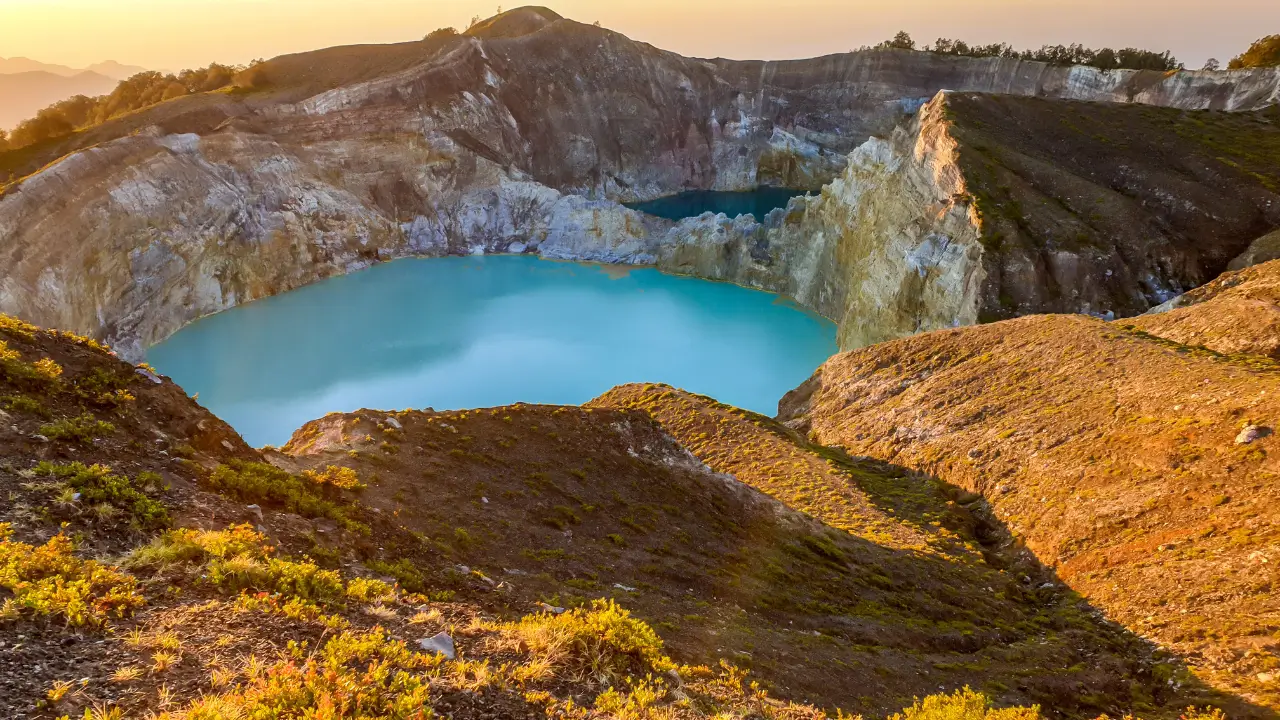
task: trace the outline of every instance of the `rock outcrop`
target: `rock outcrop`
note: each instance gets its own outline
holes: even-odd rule
[[[1100,295],[1086,277],[1098,267],[1068,253],[984,252],[963,189],[972,183],[940,100],[916,113],[940,89],[1238,110],[1268,106],[1280,91],[1280,71],[1169,74],[1054,67],[1037,63],[881,50],[782,63],[688,59],[540,9],[521,9],[488,21],[462,36],[434,36],[421,43],[332,49],[270,61],[260,69],[261,89],[180,98],[61,141],[0,157],[0,167],[26,175],[0,194],[0,309],[37,322],[90,333],[133,357],[195,318],[323,278],[401,256],[532,251],[549,257],[646,264],[783,292],[839,321],[845,346],[1014,313],[1063,309],[1132,314],[1209,278],[1218,256],[1200,261],[1155,250]],[[672,225],[618,205],[690,189],[742,190],[766,183],[814,190],[831,183],[822,193],[767,218],[696,218]],[[1271,227],[1251,216],[1254,237]],[[1126,203],[1146,203],[1139,188]],[[1151,198],[1170,190],[1153,182]]]
[[[1240,270],[1253,265],[1259,264],[1273,260],[1280,259],[1280,230],[1276,230],[1261,237],[1252,242],[1245,252],[1235,258],[1228,266],[1228,270]]]
[[[1154,311],[1128,321],[1130,326],[1177,343],[1233,356],[1254,355],[1280,360],[1280,261],[1273,261],[1241,270],[1225,273],[1207,284],[1178,297]]]

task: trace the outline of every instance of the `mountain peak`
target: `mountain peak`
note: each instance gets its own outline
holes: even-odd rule
[[[467,34],[488,39],[518,37],[536,32],[553,23],[564,19],[561,15],[545,7],[537,6],[526,6],[504,12],[477,23],[467,30]]]

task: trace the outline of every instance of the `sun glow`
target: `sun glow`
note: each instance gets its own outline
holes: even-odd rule
[[[1117,3],[1101,0],[1028,2],[1024,0],[970,0],[960,4],[938,0],[906,0],[897,3],[833,0],[713,0],[694,3],[681,0],[622,0],[605,4],[591,0],[559,0],[548,4],[559,13],[582,22],[599,22],[628,36],[688,55],[707,57],[766,58],[805,57],[844,51],[883,40],[903,28],[925,43],[937,37],[960,37],[973,42],[1008,42],[1020,47],[1076,42],[1097,46],[1135,46],[1170,51],[1195,68],[1208,57],[1228,57],[1246,47],[1262,29],[1280,27],[1280,5],[1270,0],[1224,0],[1210,5],[1198,0],[1163,0],[1155,14],[1150,0]],[[107,59],[159,69],[175,70],[214,62],[244,63],[257,58],[351,43],[381,43],[416,40],[438,26],[466,27],[471,17],[493,15],[498,8],[491,0],[369,0],[359,3],[335,0],[0,0],[0,57],[22,56],[79,67]]]

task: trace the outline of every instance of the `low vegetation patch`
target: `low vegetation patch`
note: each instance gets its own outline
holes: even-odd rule
[[[229,497],[246,502],[262,502],[282,505],[290,511],[308,517],[323,517],[335,520],[349,529],[360,529],[360,524],[349,517],[350,506],[325,496],[326,485],[336,489],[337,485],[296,476],[266,463],[235,461],[227,465],[219,466],[211,475],[208,482],[212,489]],[[351,479],[344,476],[337,481],[350,484]]]
[[[117,568],[78,558],[73,554],[74,543],[64,535],[59,534],[40,547],[11,540],[12,528],[8,523],[0,523],[0,585],[14,595],[0,606],[0,620],[17,618],[26,613],[42,616],[59,617],[74,626],[98,626],[112,618],[125,617],[146,603],[137,591],[135,578],[122,572]]]
[[[281,718],[304,717],[327,718],[395,718],[399,720],[424,720],[435,716],[430,705],[431,684],[426,672],[440,665],[440,658],[414,652],[379,628],[369,632],[344,632],[327,641],[317,654],[308,653],[304,646],[293,646],[290,656],[273,664],[253,667],[244,685],[231,693],[201,698],[179,715],[187,720],[225,720],[229,718]]]
[[[357,491],[365,489],[367,486],[359,480],[356,471],[348,467],[330,465],[319,471],[313,470],[304,471],[303,475],[320,485],[328,485],[341,490]]]
[[[87,466],[78,462],[63,464],[42,461],[35,469],[35,475],[56,478],[65,484],[60,499],[93,507],[108,506],[122,513],[141,529],[149,530],[167,527],[169,523],[168,509],[154,496],[168,488],[162,478],[155,473],[143,472],[131,479],[126,476],[112,473],[110,468],[102,465]],[[100,510],[99,515],[111,514]]]
[[[132,567],[157,571],[176,571],[188,577],[198,577],[228,593],[247,591],[273,593],[286,597],[334,606],[343,604],[348,599],[364,603],[393,601],[396,596],[395,588],[377,579],[357,578],[345,584],[337,571],[322,569],[309,559],[291,560],[276,557],[265,536],[248,525],[239,525],[218,531],[180,529],[167,532],[148,545],[133,551],[127,563]]]
[[[115,431],[115,426],[111,423],[99,420],[91,414],[86,413],[78,417],[60,420],[42,425],[39,429],[39,434],[51,440],[68,442],[80,444],[88,444]]]
[[[593,680],[609,686],[625,676],[659,673],[674,667],[672,661],[664,654],[662,641],[649,625],[632,617],[628,611],[609,600],[595,600],[590,608],[578,608],[559,615],[547,613],[527,616],[519,622],[500,627],[503,634],[536,659],[566,676],[581,681]]]
[[[938,694],[919,699],[910,707],[897,714],[890,716],[890,720],[1042,720],[1039,706],[1003,708],[999,709],[992,708],[987,697],[967,687],[950,694]]]

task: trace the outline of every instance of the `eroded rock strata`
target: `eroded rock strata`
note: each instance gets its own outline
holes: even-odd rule
[[[1133,315],[1211,277],[1223,253],[1244,251],[1235,234],[1245,224],[1254,238],[1277,224],[1271,195],[1235,177],[1229,208],[1255,207],[1212,239],[1212,251],[1169,250],[1162,237],[1111,238],[1139,210],[1158,231],[1168,224],[1183,245],[1197,226],[1177,224],[1185,204],[1216,209],[1220,196],[1204,192],[1225,175],[1221,163],[1182,169],[1173,183],[1153,180],[1142,165],[1058,167],[1062,147],[1025,147],[1016,131],[1040,106],[1008,101],[1003,118],[946,109],[961,100],[933,97],[942,89],[1241,111],[1269,106],[1280,92],[1280,71],[1169,74],[1053,67],[1027,62],[881,50],[769,64],[684,58],[541,9],[521,9],[487,21],[466,35],[398,45],[340,48],[275,59],[265,66],[266,89],[180,98],[20,156],[1,158],[23,177],[0,195],[0,310],[108,340],[129,358],[197,317],[394,257],[532,251],[551,258],[645,264],[782,292],[838,321],[844,347],[977,320],[1051,309]],[[762,219],[703,216],[672,225],[618,205],[694,188],[740,191],[764,183],[823,191]],[[1019,228],[1018,209],[1040,214],[1020,195],[1030,186],[1047,205],[1071,196],[1073,183],[1096,183],[1099,209],[1066,208],[1080,218],[1103,217],[1075,235],[1090,235],[1089,248],[1027,245],[1023,237],[973,209],[983,201]],[[981,198],[970,191],[982,163],[967,162],[966,134],[976,137],[969,148],[1009,148]],[[1148,121],[1173,127],[1202,121],[1169,111]],[[1123,269],[1112,280],[1095,279],[1106,263]],[[1147,206],[1167,196],[1165,212]]]

